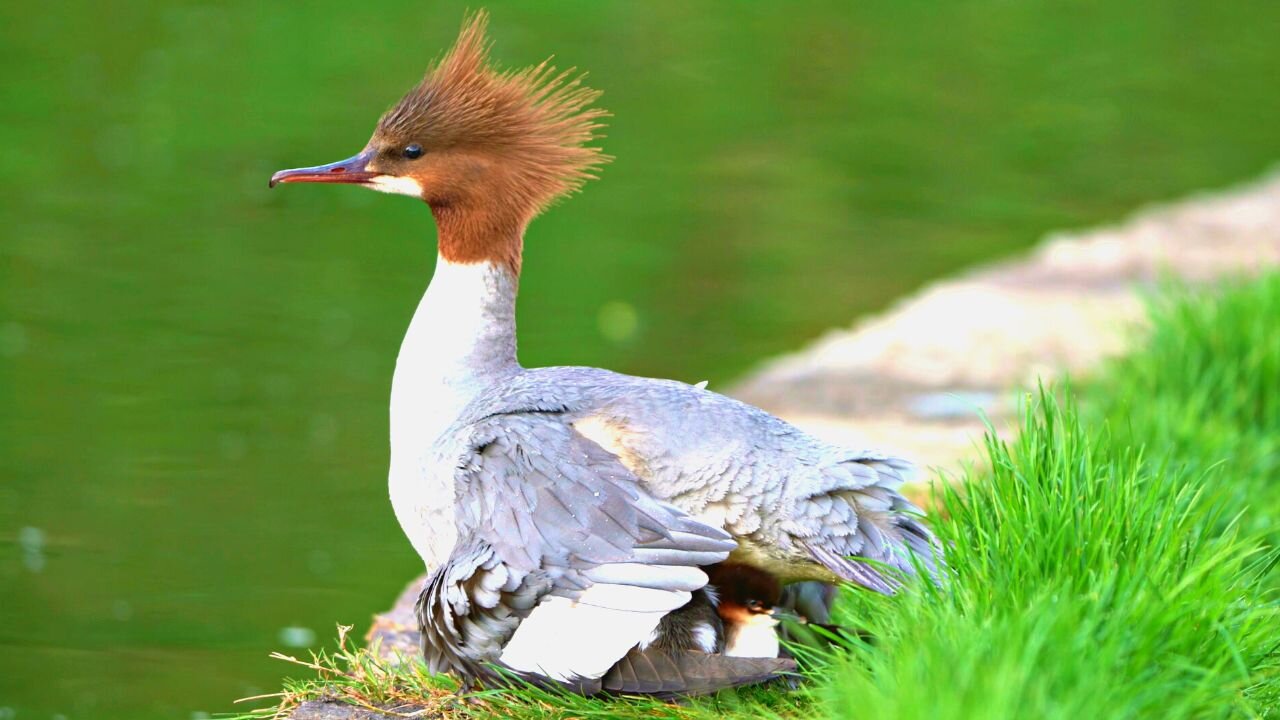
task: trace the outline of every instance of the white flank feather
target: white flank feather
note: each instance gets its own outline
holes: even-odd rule
[[[629,651],[652,635],[663,616],[687,603],[691,596],[689,592],[675,592],[622,585],[598,584],[587,589],[577,601],[559,597],[547,597],[521,623],[503,651],[499,662],[514,670],[535,673],[551,679],[566,681],[576,678],[599,678]]]

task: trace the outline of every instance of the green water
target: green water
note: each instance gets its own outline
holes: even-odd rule
[[[247,3],[6,3],[0,12],[0,563],[0,718],[190,718],[230,709],[233,698],[276,689],[287,667],[266,658],[268,651],[332,638],[335,621],[364,625],[419,567],[385,500],[386,396],[398,340],[430,273],[433,233],[425,206],[345,187],[265,188],[271,170],[343,158],[362,146],[377,116],[451,39],[467,2]],[[793,348],[944,273],[1027,246],[1047,231],[1114,220],[1136,205],[1254,176],[1280,158],[1280,2],[909,2],[851,3],[490,3],[499,59],[528,64],[550,54],[588,70],[614,115],[604,146],[618,159],[588,190],[535,223],[529,237],[520,319],[522,357],[528,364],[583,363],[722,386],[763,357]]]

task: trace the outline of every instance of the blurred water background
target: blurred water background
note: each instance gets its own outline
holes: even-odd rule
[[[432,269],[433,233],[425,206],[348,187],[265,188],[272,170],[339,159],[361,148],[377,117],[452,39],[468,2],[63,2],[0,7],[0,234],[0,718],[198,718],[229,709],[232,698],[274,690],[290,668],[265,656],[333,642],[335,621],[363,626],[420,567],[391,514],[385,490],[387,392],[398,341]],[[1027,246],[1047,231],[1109,221],[1144,203],[1254,176],[1280,158],[1280,4],[1272,0],[1091,2],[578,2],[489,2],[497,57],[506,64],[529,64],[550,55],[588,70],[614,117],[603,145],[618,158],[586,192],[550,212],[530,229],[520,312],[522,359],[529,365],[579,363],[724,387],[754,363],[876,309],[932,278]]]

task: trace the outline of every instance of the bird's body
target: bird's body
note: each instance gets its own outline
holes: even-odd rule
[[[863,559],[909,574],[913,556],[932,569],[934,542],[912,506],[896,491],[908,465],[884,454],[833,447],[754,407],[686,383],[633,377],[593,368],[522,368],[516,358],[515,306],[525,226],[552,201],[577,188],[604,159],[589,143],[603,113],[588,106],[597,94],[545,64],[510,74],[488,66],[483,13],[474,16],[452,49],[413,91],[384,115],[366,149],[348,161],[276,173],[271,182],[350,183],[424,199],[435,217],[440,242],[436,270],[403,341],[392,384],[390,494],[398,521],[432,573],[418,604],[428,666],[470,679],[490,676],[490,666],[585,691],[696,693],[762,680],[793,667],[774,657],[725,657],[725,634],[708,643],[697,598],[707,596],[707,568],[732,560],[781,582],[842,579],[890,593],[895,580]]]
[[[909,572],[912,551],[928,559],[930,536],[913,514],[914,509],[895,491],[907,466],[902,461],[869,451],[854,451],[827,444],[760,410],[717,393],[675,381],[638,378],[595,368],[556,367],[506,372],[478,394],[431,450],[415,482],[421,491],[405,516],[432,517],[453,508],[449,477],[432,469],[451,468],[449,441],[461,428],[479,419],[538,412],[548,421],[568,427],[613,455],[640,480],[648,493],[713,526],[724,528],[738,541],[732,559],[766,569],[784,581],[845,579],[885,590],[889,585],[876,570],[833,561],[823,564],[831,556],[857,555]],[[414,545],[442,547],[440,530],[415,523],[408,530],[421,538]]]
[[[618,458],[653,495],[714,526],[726,529],[738,542],[734,559],[765,568],[785,581],[851,579],[880,589],[886,586],[873,572],[852,564],[832,569],[815,556],[815,546],[837,555],[861,555],[907,571],[911,550],[929,560],[929,534],[911,513],[918,512],[895,491],[908,467],[904,461],[870,451],[855,451],[825,443],[763,411],[707,389],[675,381],[640,378],[589,367],[522,368],[517,361],[515,333],[516,277],[496,263],[459,264],[439,257],[437,270],[403,340],[392,384],[390,496],[403,529],[429,568],[437,566],[454,543],[456,437],[478,419],[538,411],[550,422],[565,424]]]
[[[715,632],[716,642],[698,642],[688,615],[677,614],[709,580],[699,569],[729,560],[763,570],[779,581],[849,579],[887,590],[889,580],[855,562],[822,564],[827,557],[859,554],[908,572],[912,552],[928,560],[930,536],[895,490],[905,465],[889,457],[831,446],[762,411],[709,390],[674,381],[646,379],[586,367],[521,368],[514,355],[514,281],[501,281],[502,267],[456,266],[441,258],[437,271],[447,289],[471,282],[467,304],[429,289],[405,345],[415,348],[414,331],[432,327],[432,338],[453,338],[434,347],[435,366],[399,359],[393,393],[412,392],[393,399],[393,448],[392,499],[405,531],[435,573],[424,599],[422,618],[430,667],[481,676],[485,662],[582,687],[583,679],[598,679],[633,648],[725,649],[737,657],[777,657],[776,623],[760,617],[701,632]],[[608,500],[610,492],[621,492],[618,508],[650,507],[649,517],[663,517],[647,531],[686,526],[694,543],[649,553],[644,547],[593,558],[556,559],[559,585],[546,582],[549,557],[527,556],[518,561],[540,585],[515,585],[488,598],[484,623],[464,623],[484,603],[466,592],[485,565],[523,552],[534,539],[551,537],[546,552],[571,556],[595,541],[614,547],[637,546],[646,529],[604,522],[576,527],[578,511]],[[645,605],[599,612],[598,583],[620,563],[654,573],[609,586],[616,597]],[[495,508],[493,498],[525,491],[532,477],[564,494],[516,507]],[[448,364],[455,373],[439,371],[451,348],[461,349],[467,360]],[[499,538],[508,540],[510,548],[488,555]],[[447,332],[438,329],[442,317],[458,326]],[[480,642],[481,628],[498,630]],[[479,335],[461,342],[466,327]]]

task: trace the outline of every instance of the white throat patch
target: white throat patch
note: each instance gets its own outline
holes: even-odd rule
[[[421,198],[423,189],[421,185],[413,178],[388,175],[379,175],[372,178],[369,182],[370,187],[381,192],[392,194],[398,194]]]

